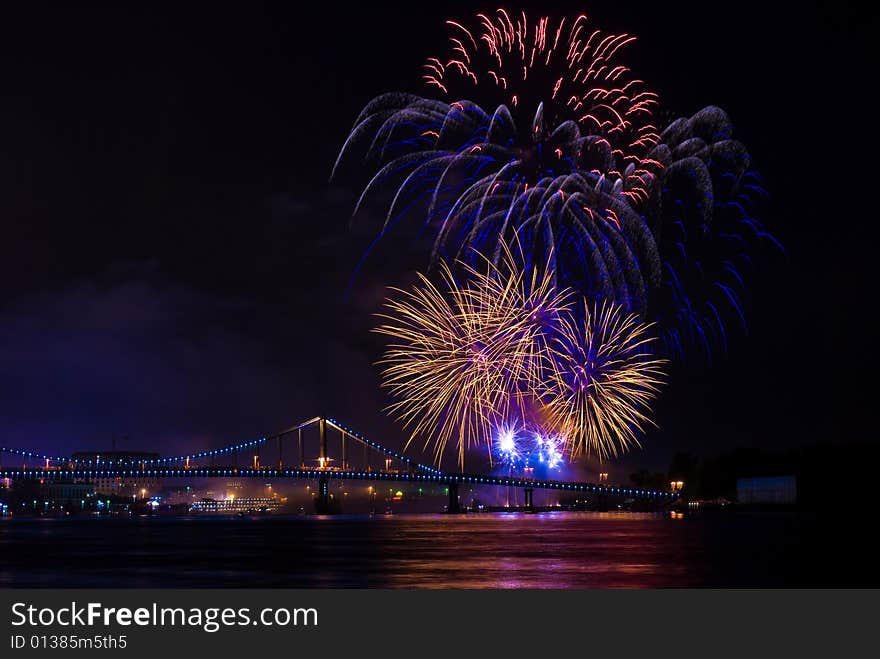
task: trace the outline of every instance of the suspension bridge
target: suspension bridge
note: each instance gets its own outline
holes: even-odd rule
[[[572,493],[589,493],[602,498],[628,498],[667,503],[675,500],[679,494],[670,491],[620,487],[593,483],[525,477],[451,472],[416,462],[400,453],[382,446],[332,418],[315,417],[270,436],[236,444],[183,455],[158,457],[140,454],[121,457],[116,453],[76,453],[69,456],[54,456],[23,448],[0,447],[0,479],[29,479],[90,481],[119,478],[170,479],[184,478],[307,479],[318,481],[316,509],[323,512],[330,509],[330,480],[346,480],[441,484],[448,488],[448,513],[461,512],[459,486],[491,486],[523,489],[526,508],[532,508],[534,490],[550,490]]]

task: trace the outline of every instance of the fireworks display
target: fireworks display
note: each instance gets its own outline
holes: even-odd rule
[[[530,278],[519,269],[513,252],[506,250],[502,268],[485,261],[485,270],[469,269],[471,276],[464,285],[458,283],[449,265],[441,263],[442,289],[421,274],[419,284],[387,301],[383,324],[375,330],[394,339],[383,359],[383,384],[396,400],[389,408],[410,430],[410,441],[421,436],[426,446],[431,444],[438,464],[450,442],[454,443],[461,465],[468,447],[482,445],[504,465],[525,464],[545,471],[557,467],[566,453],[570,458],[588,454],[603,459],[639,444],[637,434],[643,430],[649,405],[660,383],[662,361],[651,358],[647,351],[651,340],[646,325],[611,302],[594,311],[586,304],[584,323],[571,303],[571,294],[552,287],[553,271],[549,266],[535,270]],[[531,435],[532,444],[526,448],[521,441],[524,433]]]
[[[393,191],[380,235],[407,219],[419,218],[435,237],[430,263],[470,260],[477,251],[498,263],[505,245],[521,244],[528,265],[550,260],[560,287],[571,287],[593,303],[609,300],[657,326],[658,348],[676,357],[695,345],[707,356],[717,347],[726,347],[728,324],[744,324],[741,299],[754,245],[773,240],[754,217],[765,194],[743,145],[733,139],[732,123],[723,111],[712,106],[658,129],[659,96],[634,75],[624,59],[636,38],[627,34],[610,34],[594,28],[585,16],[535,19],[501,9],[465,20],[448,20],[449,46],[447,54],[426,60],[422,79],[433,98],[401,93],[380,95],[363,109],[340,153],[334,171],[358,151],[371,175],[356,206],[361,209],[378,190]]]
[[[500,464],[551,468],[578,456],[614,457],[636,445],[651,422],[650,406],[660,389],[665,357],[682,357],[696,347],[705,358],[726,347],[729,324],[746,326],[741,298],[756,246],[775,241],[755,218],[765,193],[725,111],[713,106],[659,128],[660,97],[625,62],[636,37],[596,30],[586,16],[534,18],[502,9],[448,22],[449,40],[446,54],[428,58],[421,73],[428,94],[391,93],[378,96],[361,111],[336,161],[334,176],[354,157],[369,176],[354,212],[390,193],[378,237],[407,222],[433,241],[430,263],[443,281],[438,289],[425,274],[414,288],[387,302],[386,323],[376,330],[394,340],[383,360],[384,385],[395,400],[390,410],[441,459],[448,444],[455,444],[461,464],[468,447],[481,444]]]

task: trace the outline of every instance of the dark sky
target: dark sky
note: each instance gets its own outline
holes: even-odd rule
[[[319,413],[335,416],[392,447],[402,445],[400,433],[383,415],[375,361],[382,346],[367,330],[385,285],[404,282],[408,274],[386,263],[370,263],[351,300],[342,299],[346,282],[369,236],[347,228],[355,191],[326,182],[334,157],[360,108],[374,95],[391,89],[424,92],[418,78],[423,58],[444,49],[443,20],[495,6],[469,3],[410,3],[343,11],[337,3],[197,3],[32,3],[3,6],[0,23],[0,444],[54,451],[107,447],[114,435],[129,436],[120,446],[175,452],[251,438]],[[769,258],[753,279],[749,328],[711,368],[693,366],[677,370],[656,412],[660,428],[625,465],[664,465],[677,449],[708,455],[737,446],[789,447],[819,442],[878,441],[866,428],[872,413],[868,386],[873,370],[877,205],[874,187],[876,55],[867,44],[877,27],[876,14],[860,14],[846,2],[792,3],[786,8],[752,0],[721,4],[692,2],[542,4],[544,13],[587,12],[600,27],[641,37],[627,61],[661,94],[665,108],[684,116],[712,103],[727,109],[773,196],[766,224],[788,249],[786,258]]]

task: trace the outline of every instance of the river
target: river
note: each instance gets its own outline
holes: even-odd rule
[[[866,527],[829,515],[787,512],[737,513],[683,515],[625,513],[555,512],[551,513],[491,513],[462,515],[288,516],[253,518],[194,517],[110,519],[0,519],[0,587],[162,587],[445,588],[602,588],[800,586],[856,586],[880,583],[870,550],[858,541]]]

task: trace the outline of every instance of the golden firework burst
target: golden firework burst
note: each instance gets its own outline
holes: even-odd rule
[[[581,455],[593,455],[602,460],[641,445],[639,439],[647,425],[655,425],[647,414],[663,382],[665,360],[654,358],[649,350],[654,340],[650,333],[650,326],[612,302],[591,305],[584,300],[583,317],[561,316],[545,356],[544,377],[539,392],[548,421],[565,436],[567,454],[573,459]]]

